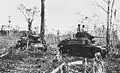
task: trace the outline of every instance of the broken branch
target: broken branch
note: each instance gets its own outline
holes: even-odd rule
[[[94,6],[95,5],[99,7],[104,11],[107,13],[107,10],[96,2],[94,2]]]
[[[102,0],[106,3],[108,3],[108,0]]]

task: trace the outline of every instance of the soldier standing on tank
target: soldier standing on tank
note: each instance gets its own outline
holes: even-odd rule
[[[85,30],[85,25],[82,25],[82,27],[81,31],[84,32]]]
[[[80,25],[82,24],[78,24],[77,32],[84,32],[85,30],[85,25],[82,25],[82,29],[80,29]]]
[[[82,24],[78,24],[77,32],[80,32],[80,25]]]

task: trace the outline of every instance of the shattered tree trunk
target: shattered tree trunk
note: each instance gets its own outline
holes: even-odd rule
[[[29,36],[32,30],[31,29],[32,22],[29,22],[28,20],[28,27],[27,38],[28,38],[27,41],[27,50],[29,47]]]
[[[114,27],[114,23],[112,22],[113,20],[113,9],[115,1],[116,0],[113,0],[111,8],[111,12],[110,10],[111,14],[110,17],[110,30],[112,35],[110,36],[112,36],[110,40],[111,47],[112,45],[113,47],[113,43],[112,43],[114,39],[113,37],[114,35],[113,36]]]
[[[59,44],[60,40],[60,31],[58,29],[57,34],[57,41]]]
[[[32,31],[31,28],[32,22],[28,22],[28,31],[31,32]]]
[[[109,48],[109,38],[110,40],[109,30],[110,18],[110,0],[108,0],[108,4],[107,13],[107,25],[106,38],[106,44],[108,50]]]
[[[45,43],[45,38],[44,40],[45,34],[44,36],[45,32],[45,23],[44,19],[45,13],[44,11],[45,7],[45,0],[41,0],[41,27],[40,34],[42,42],[43,43]]]

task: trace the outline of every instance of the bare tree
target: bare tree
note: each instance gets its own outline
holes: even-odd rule
[[[8,27],[9,30],[7,32],[9,33],[7,34],[9,37],[10,33],[10,29],[9,28],[10,28],[11,20],[11,16],[8,16],[8,23],[9,23]]]
[[[104,3],[106,3],[107,9],[104,8],[106,7],[104,7],[97,2],[95,0],[94,3],[96,6],[101,8],[107,15],[107,25],[106,38],[106,44],[107,48],[109,48],[110,38],[110,34],[109,36],[110,31],[109,33],[110,27],[112,24],[112,20],[113,12],[114,8],[115,0],[103,0]]]
[[[40,34],[42,42],[44,45],[46,42],[44,38],[45,37],[44,33],[45,35],[45,23],[44,19],[45,15],[45,10],[44,12],[45,8],[45,0],[41,0],[41,27]]]
[[[57,34],[57,40],[59,44],[60,41],[60,31],[58,29]]]
[[[31,31],[32,21],[33,23],[34,17],[39,11],[38,8],[35,7],[31,8],[27,8],[22,4],[21,3],[18,9],[24,16],[26,20],[28,23],[28,31]]]
[[[23,14],[25,18],[28,23],[28,36],[27,34],[28,42],[29,44],[29,34],[33,31],[31,29],[32,23],[34,19],[34,16],[39,12],[38,8],[35,7],[31,8],[27,8],[22,4],[20,4],[20,6],[18,8],[19,11]],[[28,48],[28,45],[27,46]]]

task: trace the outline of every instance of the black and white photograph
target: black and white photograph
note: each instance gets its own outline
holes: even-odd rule
[[[0,0],[0,73],[120,73],[120,4],[120,0]]]

